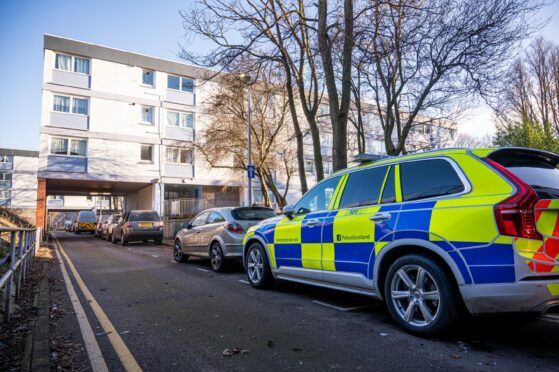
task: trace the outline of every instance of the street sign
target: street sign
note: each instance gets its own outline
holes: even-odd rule
[[[251,179],[255,178],[255,166],[253,165],[248,165],[247,168],[247,174],[249,179]]]

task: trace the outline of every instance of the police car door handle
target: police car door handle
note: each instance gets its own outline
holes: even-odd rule
[[[369,219],[374,222],[380,222],[385,221],[391,219],[391,214],[389,213],[377,213],[373,215],[369,217]]]
[[[307,226],[311,227],[316,226],[320,224],[320,221],[317,219],[311,219],[306,222],[306,226]]]

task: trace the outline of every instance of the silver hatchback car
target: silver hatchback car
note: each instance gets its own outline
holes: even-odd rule
[[[242,241],[247,230],[261,221],[276,216],[274,209],[262,207],[228,207],[226,208],[217,208],[205,210],[198,215],[189,223],[183,224],[182,228],[176,235],[174,246],[174,259],[178,262],[186,262],[190,256],[209,258],[213,271],[220,272],[225,270],[228,259],[242,259]]]

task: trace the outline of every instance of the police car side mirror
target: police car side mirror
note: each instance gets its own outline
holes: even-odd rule
[[[294,210],[294,205],[286,205],[283,209],[283,214],[290,219],[292,219],[295,211]]]

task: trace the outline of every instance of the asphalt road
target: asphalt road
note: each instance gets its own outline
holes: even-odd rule
[[[192,260],[184,264],[177,264],[171,259],[171,247],[135,244],[124,247],[107,243],[89,236],[77,236],[66,233],[55,234],[85,283],[116,329],[142,369],[152,371],[213,370],[402,370],[507,370],[559,370],[559,317],[501,316],[477,318],[468,321],[463,330],[448,339],[421,339],[400,330],[392,321],[383,303],[365,297],[286,282],[278,283],[274,289],[264,291],[251,288],[246,281],[242,265],[236,263],[224,274],[212,273],[206,260]],[[73,282],[110,371],[124,370],[123,365],[73,277]],[[73,312],[67,310],[57,320],[59,325],[55,332],[78,344],[84,344]],[[55,302],[68,305],[64,284],[56,290]],[[87,355],[83,349],[73,357],[79,359],[76,364],[88,369]],[[230,356],[223,356],[224,349],[238,348],[244,351]],[[51,273],[60,286],[62,282],[58,268]]]

